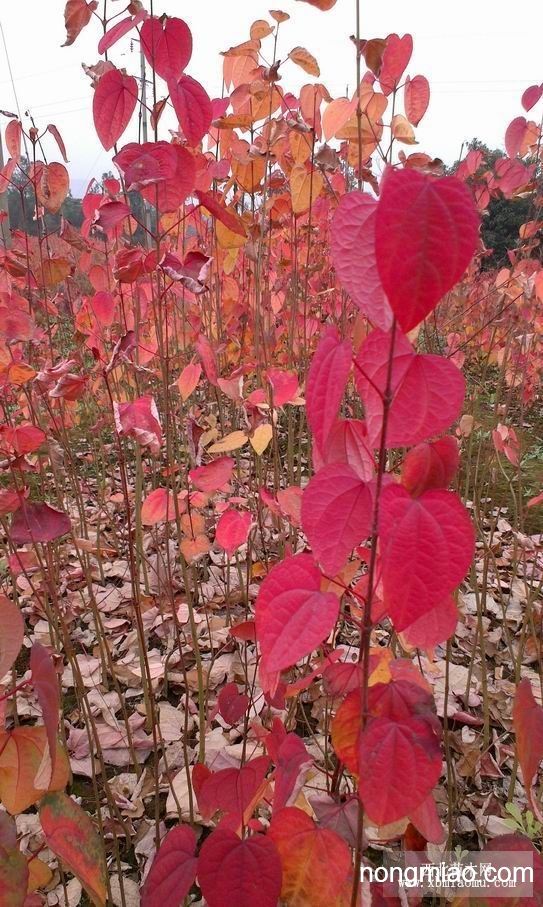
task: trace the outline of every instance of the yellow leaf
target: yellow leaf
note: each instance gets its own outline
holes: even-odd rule
[[[223,249],[236,249],[244,246],[247,241],[247,237],[239,235],[240,234],[231,230],[223,223],[217,219],[215,223],[216,234],[218,245]]]
[[[54,287],[64,281],[71,271],[71,266],[69,261],[64,258],[51,258],[44,260],[41,270],[41,273],[37,275],[40,280],[42,286],[50,287]]]
[[[290,185],[292,201],[292,209],[295,214],[301,214],[308,210],[311,205],[322,191],[323,185],[323,179],[319,172],[315,170],[307,170],[305,166],[301,164],[296,164],[292,169],[290,176]]]
[[[211,446],[207,451],[211,453],[222,453],[239,449],[247,442],[248,438],[246,433],[240,430],[231,433],[221,439]]]
[[[52,878],[52,872],[44,862],[36,857],[32,857],[28,863],[28,869],[29,873],[27,889],[27,893],[30,893],[49,884]]]
[[[392,118],[391,128],[393,137],[400,142],[411,145],[417,144],[413,128],[406,118],[403,115],[399,114]]]
[[[236,114],[231,114],[221,117],[214,121],[214,125],[218,128],[230,129],[237,128],[248,130],[253,122],[253,118],[251,114],[241,113]]]
[[[296,164],[303,164],[310,158],[312,149],[312,139],[310,134],[299,132],[292,129],[289,134],[289,143],[290,149],[293,159]]]
[[[252,447],[259,456],[265,451],[272,438],[273,432],[271,424],[265,423],[258,426],[255,430],[253,434],[249,439]]]

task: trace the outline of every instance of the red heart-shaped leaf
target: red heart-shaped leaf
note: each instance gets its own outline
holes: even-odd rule
[[[194,831],[189,826],[176,826],[170,830],[164,838],[155,856],[142,890],[141,907],[163,907],[167,904],[171,907],[181,907],[196,877],[197,859],[195,855],[196,845],[196,837]]]
[[[333,218],[331,229],[331,253],[335,269],[342,286],[349,294],[362,313],[374,324],[384,330],[388,330],[392,324],[393,315],[385,295],[378,272],[375,251],[375,227],[377,207],[377,199],[367,193],[356,190],[342,196]]]
[[[134,77],[125,74],[114,68],[105,72],[101,77],[96,87],[93,100],[93,116],[96,133],[106,151],[114,146],[125,130],[135,109],[138,97],[138,84]]]
[[[268,836],[257,835],[241,840],[233,831],[216,829],[204,842],[198,861],[198,882],[209,907],[253,907],[256,903],[264,907],[276,907],[281,889],[281,864],[277,850],[272,840]]]
[[[351,366],[352,350],[350,341],[341,341],[335,328],[330,328],[323,336],[312,359],[307,378],[306,397],[306,410],[308,422],[316,442],[320,449],[324,448],[328,436],[336,420]]]
[[[339,600],[333,593],[321,593],[320,586],[322,577],[311,556],[306,553],[284,558],[281,563],[274,566],[262,584],[255,604],[256,633],[262,654],[265,672],[278,672],[292,665],[318,647],[330,633],[336,621],[339,609]]]
[[[383,598],[389,614],[397,630],[403,630],[448,596],[465,576],[474,553],[474,530],[467,511],[457,496],[450,491],[436,490],[426,492],[418,498],[411,498],[402,486],[390,485],[382,491],[379,532],[380,540]]]
[[[442,760],[439,742],[424,720],[414,717],[398,721],[383,717],[371,719],[360,736],[359,763],[364,769],[359,778],[359,794],[369,818],[378,825],[385,825],[407,816],[423,803],[440,777]]]
[[[332,464],[322,468],[310,481],[304,492],[302,500],[302,526],[316,558],[326,573],[333,577],[345,564],[353,548],[367,539],[371,529],[373,496],[367,483],[361,480],[350,466],[341,464]]]
[[[451,176],[435,179],[412,169],[396,170],[389,168],[383,179],[375,226],[377,265],[382,284],[390,305],[402,329],[407,333],[428,315],[447,292],[459,281],[470,262],[478,242],[479,218],[469,189],[455,177]]]
[[[407,338],[398,331],[394,331],[393,354],[390,381],[391,399],[387,424],[386,447],[409,446],[448,429],[460,413],[465,392],[465,383],[462,373],[451,361],[432,354],[416,354]],[[393,333],[384,333],[377,329],[368,336],[360,349],[356,360],[355,377],[356,385],[365,406],[369,443],[375,447],[380,445],[383,420],[383,401],[387,385],[389,359]]]
[[[166,17],[162,20],[156,17],[148,17],[144,23],[140,32],[141,47],[148,63],[154,69],[155,73],[165,80],[178,78],[189,63],[192,53],[192,36],[189,26],[182,20],[175,17]]]

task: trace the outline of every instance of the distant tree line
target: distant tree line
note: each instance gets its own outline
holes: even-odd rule
[[[510,261],[507,252],[518,245],[519,239],[519,228],[529,220],[534,218],[533,201],[531,195],[510,199],[500,196],[491,199],[487,208],[487,212],[483,218],[481,234],[485,246],[491,253],[483,261],[483,269],[492,269],[510,265]],[[491,149],[484,143],[475,137],[468,143],[467,150],[479,150],[483,153],[485,169],[492,169],[498,160],[505,157],[505,152],[499,149]],[[454,173],[460,161],[456,161],[448,171]]]

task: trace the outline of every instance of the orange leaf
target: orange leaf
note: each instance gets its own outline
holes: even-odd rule
[[[273,430],[271,424],[267,423],[264,423],[257,427],[252,435],[249,439],[252,447],[259,456],[265,451],[273,436]]]
[[[7,373],[9,382],[16,385],[23,385],[35,377],[36,373],[32,367],[23,362],[16,362],[9,366]]]
[[[323,132],[325,140],[328,141],[347,123],[356,110],[356,96],[353,101],[345,97],[341,97],[334,100],[327,106],[323,114],[322,121]]]
[[[37,182],[36,187],[36,192],[38,200],[46,210],[52,213],[58,212],[68,194],[69,188],[69,175],[67,169],[63,164],[57,162],[53,162],[48,165],[44,165],[41,170],[40,178]]]
[[[292,209],[295,214],[301,214],[308,210],[312,204],[322,191],[323,185],[323,179],[319,172],[315,170],[307,170],[305,166],[297,163],[292,169],[290,176],[290,185],[292,201]]]
[[[45,756],[49,757],[46,728],[42,726],[20,726],[9,732],[0,733],[0,800],[9,813],[18,814],[41,799],[47,788],[35,786],[43,775],[42,766]],[[58,742],[55,769],[47,790],[61,790],[67,785],[69,776],[69,764],[64,750]]]
[[[74,42],[81,31],[91,20],[93,11],[98,7],[98,0],[93,0],[87,3],[86,0],[67,0],[64,12],[65,24],[67,35],[66,40],[63,46],[69,46]]]
[[[44,286],[50,288],[55,287],[63,281],[71,272],[71,266],[69,261],[64,258],[51,258],[43,261],[39,278],[39,283]]]
[[[2,629],[0,636],[0,680],[10,670],[18,655],[24,639],[24,622],[19,607],[4,595],[0,595],[0,625]]]
[[[183,555],[188,562],[190,562],[208,553],[212,545],[206,535],[200,534],[193,538],[189,537],[185,538],[181,541],[180,548]]]
[[[28,862],[28,881],[27,892],[29,893],[37,889],[42,888],[49,884],[53,876],[51,869],[41,860],[34,856]]]
[[[259,40],[266,37],[273,32],[273,28],[264,20],[260,19],[255,21],[251,26],[250,31],[250,36],[252,40]]]
[[[158,488],[148,494],[143,502],[141,510],[141,520],[143,525],[152,526],[160,522],[167,522],[176,519],[176,513],[175,504],[172,492],[165,488]],[[185,499],[178,495],[178,503],[180,514],[185,510],[186,504]]]
[[[26,857],[16,848],[10,848],[0,845],[0,904],[4,907],[23,907],[26,898],[29,872]]]
[[[285,22],[290,19],[290,16],[286,13],[280,10],[269,10],[270,15],[273,19],[279,23]]]
[[[296,164],[303,164],[310,158],[312,151],[312,138],[305,133],[291,130],[289,134],[289,146],[293,159]]]
[[[107,894],[106,881],[106,871],[102,843],[90,817],[70,797],[63,793],[49,793],[43,798],[39,811],[40,820],[48,846],[80,881],[93,903],[99,907],[105,907]]]
[[[184,403],[196,388],[202,372],[202,367],[199,362],[190,362],[184,368],[176,382]]]
[[[301,0],[304,2],[308,3],[313,6],[322,11],[327,11],[331,9],[335,6],[336,0]]]
[[[268,833],[276,846],[281,860],[283,875],[281,897],[291,907],[341,907],[349,903],[346,883],[349,878],[351,867],[350,850],[344,841],[333,831],[317,826],[311,817],[298,808],[285,807],[273,819]]]
[[[289,55],[290,59],[306,72],[311,75],[317,77],[320,75],[320,69],[316,58],[306,49],[298,45],[297,47],[293,48]]]

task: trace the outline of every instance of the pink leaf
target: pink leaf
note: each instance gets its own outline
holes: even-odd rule
[[[40,642],[35,642],[32,646],[30,654],[30,667],[32,675],[32,682],[42,713],[46,729],[51,761],[51,777],[54,771],[57,749],[57,736],[59,721],[60,700],[58,678],[52,658],[48,650]]]
[[[527,127],[527,121],[525,117],[519,116],[512,120],[507,129],[505,135],[505,146],[507,153],[510,158],[515,158],[519,152],[523,143]]]
[[[24,639],[24,622],[19,607],[4,595],[0,594],[0,625],[2,629],[0,636],[0,681],[10,669],[18,656]]]
[[[460,413],[465,391],[465,383],[461,372],[452,362],[436,355],[426,354],[416,354],[405,336],[395,331],[391,378],[391,390],[392,398],[387,425],[386,447],[413,445],[449,428]],[[365,407],[369,441],[373,446],[378,447],[380,443],[383,418],[383,397],[387,386],[388,364],[391,342],[391,333],[386,334],[376,329],[365,340],[356,359],[355,381]]]
[[[407,34],[400,38],[395,32],[387,37],[386,45],[383,55],[379,76],[381,89],[385,95],[389,94],[397,87],[404,72],[410,60],[413,49],[413,40],[411,35]]]
[[[229,457],[220,457],[206,465],[192,469],[189,473],[189,478],[198,490],[208,493],[212,493],[224,488],[230,480],[232,475],[234,464],[234,460]]]
[[[124,202],[113,200],[106,202],[99,207],[93,220],[93,225],[99,227],[107,234],[111,233],[121,224],[124,219],[130,215],[130,207]]]
[[[212,105],[210,99],[202,85],[190,76],[183,75],[178,79],[169,79],[168,85],[171,101],[183,132],[190,146],[196,147],[208,131],[212,121]]]
[[[257,904],[261,907],[276,907],[281,890],[281,881],[282,875],[281,864],[276,847],[270,838],[257,835],[242,840],[232,831],[217,829],[204,841],[198,863],[198,881],[205,899],[209,907],[253,907]]]
[[[221,690],[218,697],[218,711],[227,724],[231,726],[236,725],[246,712],[250,701],[248,696],[239,692],[238,688],[236,683],[232,682],[225,685]]]
[[[113,159],[116,165],[123,174],[128,188],[139,189],[143,197],[162,212],[176,211],[193,189],[195,176],[195,159],[186,148],[163,141],[140,143],[127,143]]]
[[[165,80],[177,79],[181,74],[188,64],[192,55],[192,36],[189,27],[183,20],[173,17],[166,17],[162,20],[156,17],[151,17],[146,19],[140,33],[141,46],[147,61],[158,75]]]
[[[342,342],[335,328],[330,328],[323,336],[312,359],[307,378],[306,395],[306,410],[309,425],[319,448],[323,449],[329,433],[336,420],[351,366],[352,348],[348,340]]]
[[[407,332],[414,327],[432,311],[442,297],[459,281],[470,262],[478,242],[479,218],[469,189],[453,176],[436,179],[411,169],[395,170],[388,168],[383,179],[376,221],[376,255],[379,274],[390,305],[402,329]]]
[[[105,291],[98,291],[93,297],[88,300],[89,307],[92,311],[94,316],[101,326],[110,327],[113,323],[115,318],[116,304],[115,300],[109,292]]]
[[[279,748],[276,761],[273,807],[274,815],[281,809],[294,803],[302,787],[306,775],[314,760],[307,750],[301,738],[296,733],[289,733],[282,742]]]
[[[522,773],[523,781],[529,803],[535,815],[541,818],[541,810],[534,795],[533,787],[536,779],[538,770],[543,757],[543,709],[535,700],[530,681],[526,677],[520,681],[515,694],[513,709],[513,722],[516,739],[516,749]]]
[[[432,608],[403,630],[402,635],[409,645],[424,650],[430,650],[439,644],[444,642],[454,634],[459,618],[457,606],[453,598],[449,596],[442,602]]]
[[[215,355],[212,347],[209,341],[205,335],[200,334],[195,344],[195,348],[200,358],[207,378],[212,385],[218,386],[218,373]]]
[[[53,541],[71,532],[71,522],[67,514],[57,510],[44,503],[28,503],[23,501],[13,517],[10,532],[10,538],[14,544],[21,545],[38,542],[44,543]]]
[[[327,574],[333,577],[343,567],[354,547],[366,540],[371,530],[372,514],[372,495],[368,486],[349,465],[332,464],[322,468],[310,481],[304,492],[302,500],[302,526],[314,553],[315,558]]]
[[[121,20],[104,34],[100,40],[98,46],[98,53],[103,54],[119,40],[147,17],[148,13],[143,9],[134,16],[130,16]]]
[[[286,371],[276,368],[271,368],[266,371],[266,376],[272,388],[273,394],[273,405],[279,407],[291,402],[297,397],[299,388],[298,375],[296,371]]]
[[[246,543],[251,525],[251,514],[246,511],[239,511],[233,508],[229,508],[221,516],[217,525],[215,540],[227,553],[229,557],[242,545]]]
[[[300,554],[286,558],[273,567],[260,588],[255,607],[257,640],[260,646],[265,671],[278,672],[294,664],[300,659],[309,654],[327,638],[335,623],[339,609],[339,599],[333,594],[320,592],[321,575],[311,556],[307,554]]]
[[[159,454],[162,441],[162,432],[159,420],[158,411],[153,397],[146,395],[128,403],[113,403],[116,428],[119,435],[134,438],[142,447],[148,447],[153,454]]]
[[[415,500],[399,485],[390,485],[382,491],[379,531],[384,602],[396,629],[403,630],[444,599],[463,580],[473,557],[475,540],[474,531],[468,513],[457,496],[453,492],[439,490],[427,491]]]
[[[247,821],[261,797],[267,784],[265,778],[271,762],[267,756],[261,756],[249,761],[241,768],[224,769],[216,772],[211,772],[203,781],[196,793],[201,814],[204,819],[210,819],[218,812],[222,812],[221,826],[237,830]]]
[[[196,836],[191,827],[179,825],[171,829],[164,838],[155,856],[142,890],[141,907],[181,907],[196,877],[197,859],[195,855],[196,845]]]
[[[416,127],[423,117],[428,107],[430,98],[430,88],[428,80],[423,75],[418,75],[411,79],[407,76],[404,89],[404,104],[406,116],[409,122]]]
[[[436,844],[441,844],[446,839],[445,830],[439,816],[433,795],[429,794],[426,798],[416,809],[411,812],[409,817],[411,822],[426,841]]]
[[[96,133],[106,151],[114,146],[125,130],[135,109],[138,97],[138,84],[134,77],[123,74],[120,70],[113,68],[105,72],[101,77],[96,87],[93,102],[93,116]]]
[[[524,109],[528,112],[539,101],[543,94],[543,85],[532,85],[525,90],[522,96],[521,102]]]
[[[333,464],[344,464],[350,466],[363,481],[370,481],[375,475],[375,465],[373,452],[369,444],[366,425],[364,421],[355,419],[338,419],[328,435],[325,446],[321,453],[315,445],[313,451],[313,461],[315,472],[325,465]]]
[[[199,363],[189,363],[182,371],[176,383],[179,389],[182,398],[184,402],[189,398],[197,386],[203,369]]]
[[[424,442],[418,445],[408,452],[402,465],[401,476],[401,483],[414,498],[425,491],[437,488],[448,488],[459,466],[460,458],[458,443],[454,437],[447,436],[435,442],[430,443]]]
[[[170,490],[161,487],[154,490],[147,495],[142,504],[141,513],[141,520],[143,525],[148,526],[153,526],[160,522],[168,522],[176,519],[176,508],[173,494]],[[185,500],[178,496],[178,512],[183,513],[186,508],[186,504]]]
[[[375,229],[377,206],[377,200],[367,193],[356,190],[342,196],[333,218],[331,230],[331,253],[335,269],[342,286],[349,294],[362,313],[375,325],[386,331],[391,327],[393,315],[385,295],[378,272],[375,251]]]

